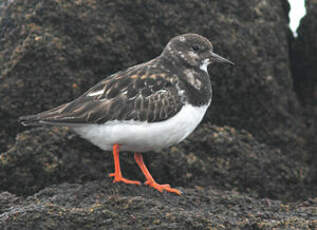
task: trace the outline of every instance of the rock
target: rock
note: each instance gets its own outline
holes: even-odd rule
[[[317,145],[316,135],[317,133],[317,103],[316,105],[317,97],[317,55],[316,57],[317,49],[317,1],[306,1],[307,15],[302,19],[297,32],[299,36],[292,41],[291,59],[292,61],[292,69],[294,81],[294,87],[299,99],[304,106],[303,113],[305,117],[306,127],[310,134],[310,138],[308,140],[311,154],[309,162],[310,161],[312,166],[311,177],[315,184],[317,184],[317,169],[316,171],[317,157],[316,153]]]
[[[66,129],[50,128],[37,128],[23,132],[18,135],[15,145],[6,152],[0,155],[0,175],[1,181],[0,190],[5,191],[9,191],[12,193],[26,195],[32,194],[49,185],[65,181],[72,182],[81,182],[105,177],[106,172],[104,170],[107,163],[111,165],[111,155],[102,151],[77,137],[72,134]]]
[[[316,54],[317,46],[317,41],[316,37],[317,25],[316,21],[317,15],[317,1],[306,1],[307,14],[303,18],[297,31],[298,37],[293,40],[292,47],[292,68],[296,92],[299,98],[304,105],[316,106],[317,92],[316,94],[317,88],[317,77],[316,79],[317,68],[316,64],[317,60]]]
[[[154,173],[165,182],[174,180],[173,184],[177,184],[183,186],[200,186],[204,187],[212,185],[218,189],[229,190],[236,190],[259,197],[268,197],[273,199],[288,200],[305,199],[313,195],[312,188],[304,183],[309,170],[308,166],[303,164],[295,159],[290,158],[279,149],[270,147],[268,145],[258,142],[252,134],[244,130],[238,130],[232,127],[227,126],[221,127],[208,124],[204,124],[183,143],[170,149],[170,151],[161,151],[162,155],[155,155],[155,158],[152,157],[150,163]],[[162,170],[163,167],[169,170]]]
[[[305,145],[303,122],[297,115],[301,109],[292,90],[292,81],[289,69],[288,18],[286,17],[287,5],[285,1],[261,0],[246,2],[226,0],[221,3],[197,0],[178,4],[174,2],[142,1],[133,2],[119,1],[88,1],[62,2],[51,0],[40,2],[33,0],[21,1],[13,1],[4,8],[0,23],[1,28],[0,39],[4,42],[0,49],[1,58],[0,63],[1,78],[0,87],[0,117],[4,117],[0,123],[3,130],[1,136],[3,152],[13,145],[15,135],[19,130],[16,120],[20,115],[36,113],[53,107],[70,100],[78,96],[99,80],[114,72],[137,63],[146,61],[158,55],[171,37],[181,33],[192,32],[201,34],[211,39],[216,47],[215,51],[236,63],[235,67],[219,65],[210,71],[214,86],[214,101],[205,119],[219,125],[227,125],[247,130],[263,142],[276,145],[300,156],[306,155],[293,150]]]
[[[247,131],[240,131],[228,126],[222,127],[205,124],[199,127],[197,131],[181,144],[161,151],[143,154],[146,162],[155,179],[160,183],[169,183],[175,186],[190,187],[199,186],[204,187],[213,185],[216,189],[231,190],[236,190],[250,194],[256,197],[266,197],[283,200],[288,200],[306,199],[315,193],[304,183],[309,170],[307,165],[290,158],[279,150],[260,143]],[[112,154],[100,150],[87,142],[72,134],[67,129],[49,128],[36,128],[19,134],[15,145],[7,152],[0,156],[0,191],[8,191],[15,194],[30,195],[49,185],[65,182],[78,183],[104,178],[113,170],[113,163]],[[123,172],[128,178],[144,181],[144,177],[134,162],[132,153],[123,153],[120,158]]]
[[[171,194],[161,193],[135,185],[112,185],[108,179],[80,184],[63,184],[56,186],[51,186],[25,199],[6,193],[0,193],[0,203],[10,203],[10,208],[0,208],[0,229],[7,229],[17,230],[32,229],[127,229],[275,229],[313,229],[317,227],[315,216],[317,209],[317,200],[313,199],[290,205],[275,200],[265,199],[255,199],[249,196],[233,191],[224,191],[215,189],[211,187],[192,189],[183,189],[184,193],[181,197]]]
[[[0,229],[104,229],[181,228],[202,229],[210,228],[225,229],[262,229],[283,228],[314,229],[317,223],[312,217],[316,212],[316,183],[311,179],[314,165],[309,162],[313,152],[312,129],[307,126],[303,110],[306,106],[301,97],[299,102],[293,89],[289,53],[295,52],[296,42],[292,41],[287,23],[289,6],[286,0],[224,1],[185,1],[180,4],[176,1],[122,1],[64,1],[50,0],[44,1],[26,0],[22,1],[7,1],[0,10],[0,152]],[[146,61],[158,55],[171,37],[186,32],[200,33],[214,42],[215,52],[235,62],[235,67],[219,65],[209,70],[213,82],[214,100],[201,126],[185,142],[165,150],[144,154],[145,160],[155,179],[161,183],[168,183],[183,190],[184,195],[179,197],[172,194],[162,194],[145,186],[113,184],[107,176],[113,169],[113,160],[111,154],[102,151],[63,128],[36,127],[27,130],[17,124],[17,118],[22,115],[37,113],[73,99],[81,94],[99,80],[114,72],[135,64]],[[121,153],[122,173],[130,179],[144,180],[130,153]],[[298,95],[300,91],[296,81],[295,72],[292,68]],[[314,20],[309,20],[309,29]]]

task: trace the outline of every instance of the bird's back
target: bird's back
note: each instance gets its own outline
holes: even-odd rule
[[[162,121],[167,119],[179,112],[182,106],[182,98],[175,84],[178,79],[176,75],[170,73],[167,69],[160,65],[158,60],[155,59],[150,62],[138,65],[112,75],[96,84],[81,96],[74,100],[47,111],[34,115],[19,117],[23,125],[40,125],[42,124],[71,126],[81,124],[102,124],[108,121],[117,120],[127,121],[128,120],[155,122]]]

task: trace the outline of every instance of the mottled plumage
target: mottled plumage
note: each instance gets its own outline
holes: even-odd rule
[[[96,124],[101,124],[113,120],[131,120],[153,122],[163,121],[173,116],[179,111],[186,101],[195,106],[199,106],[210,103],[211,99],[211,87],[208,72],[200,68],[205,60],[210,56],[210,52],[213,48],[210,42],[206,39],[200,36],[183,35],[175,38],[168,44],[160,56],[146,63],[132,67],[114,74],[103,80],[89,90],[77,99],[53,109],[34,115],[21,117],[20,119],[24,125],[49,124],[59,124],[66,125],[87,123]]]
[[[174,115],[179,111],[182,106],[183,96],[179,94],[177,88],[173,83],[177,81],[177,77],[173,75],[169,76],[165,73],[150,74],[145,72],[146,66],[142,66],[134,70],[130,69],[113,75],[102,81],[75,100],[51,110],[35,115],[35,119],[43,123],[64,123],[74,124],[83,123],[102,124],[108,121],[115,120],[129,120],[155,122],[165,120]]]
[[[168,43],[160,56],[148,62],[134,66],[114,74],[101,81],[77,99],[53,109],[34,115],[21,117],[20,119],[23,125],[39,125],[44,124],[69,126],[77,133],[102,149],[107,150],[113,149],[115,161],[115,173],[110,175],[115,177],[115,182],[122,181],[126,183],[138,184],[139,182],[131,181],[122,177],[119,164],[119,149],[138,152],[135,156],[136,161],[147,178],[146,183],[160,191],[165,190],[179,194],[180,192],[165,185],[158,185],[149,174],[143,162],[141,152],[163,148],[180,142],[192,132],[201,121],[211,101],[212,90],[207,68],[209,64],[217,61],[231,63],[213,52],[213,47],[209,40],[196,34],[185,34],[174,38]]]

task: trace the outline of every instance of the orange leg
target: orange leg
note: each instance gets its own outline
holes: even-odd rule
[[[134,158],[136,162],[145,176],[146,177],[146,181],[145,184],[149,185],[149,186],[154,188],[161,192],[163,192],[163,190],[170,192],[177,193],[175,194],[181,195],[181,191],[171,188],[170,185],[166,184],[161,185],[155,182],[155,181],[149,172],[145,164],[144,163],[142,154],[138,153],[134,153]]]
[[[119,152],[119,146],[118,144],[114,144],[113,147],[113,152],[115,168],[115,172],[109,174],[110,177],[114,177],[113,183],[119,182],[123,182],[129,184],[135,184],[139,185],[142,184],[138,181],[129,180],[122,177],[121,169],[120,169]]]

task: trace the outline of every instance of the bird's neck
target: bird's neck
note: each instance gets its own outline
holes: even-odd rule
[[[189,103],[195,106],[200,106],[205,105],[210,103],[212,98],[212,88],[208,73],[205,72],[201,70],[185,69],[182,76],[181,75],[181,79],[183,83],[181,87],[183,87],[187,95],[187,99]]]
[[[166,67],[166,69],[175,74],[179,79],[179,86],[181,90],[184,90],[187,101],[191,104],[195,106],[200,106],[205,105],[211,102],[212,95],[212,91],[210,79],[208,72],[198,66],[194,67],[185,63],[180,59],[174,58],[169,55],[163,55],[156,60],[162,65]]]

